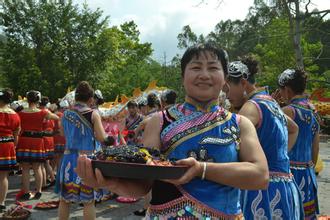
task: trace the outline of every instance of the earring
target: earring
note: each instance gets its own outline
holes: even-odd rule
[[[244,98],[245,97],[247,96],[247,92],[245,90],[243,93]]]

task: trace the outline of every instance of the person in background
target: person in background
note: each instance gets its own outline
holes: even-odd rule
[[[44,119],[44,124],[43,126],[44,130],[43,137],[45,152],[46,161],[42,164],[43,180],[43,185],[42,189],[46,189],[55,185],[55,175],[53,170],[50,164],[50,161],[52,161],[54,157],[54,137],[53,139],[55,122],[56,121],[52,120]],[[45,96],[43,96],[40,101],[39,108],[43,110],[49,111],[49,109],[48,109],[50,105],[49,98]]]
[[[58,186],[56,192],[58,192],[60,196],[60,201],[58,213],[60,220],[65,220],[69,219],[71,203],[82,203],[84,207],[83,212],[84,219],[88,220],[92,220],[96,218],[95,211],[95,200],[100,200],[102,195],[101,190],[86,185],[82,179],[76,174],[75,169],[79,155],[86,154],[92,156],[95,150],[95,139],[103,144],[108,146],[113,144],[113,138],[107,136],[103,128],[100,115],[99,115],[98,111],[92,109],[91,107],[94,102],[94,91],[87,81],[82,81],[77,86],[75,93],[75,104],[73,108],[64,112],[61,123],[66,141],[66,148],[58,171],[57,182]]]
[[[174,105],[176,103],[177,95],[175,91],[173,90],[168,89],[168,90],[163,91],[161,95],[161,102],[162,110],[167,109]]]
[[[134,101],[132,100],[127,103],[127,106],[129,114],[126,118],[125,121],[125,128],[127,131],[127,144],[132,145],[136,144],[135,135],[135,130],[142,121],[143,121],[144,117],[140,114],[138,112],[138,104]]]
[[[43,177],[42,170],[42,164],[46,161],[45,152],[44,142],[43,138],[44,122],[45,119],[52,120],[59,120],[59,117],[49,111],[43,109],[39,109],[38,105],[41,100],[41,94],[39,91],[31,90],[26,95],[29,106],[18,113],[20,117],[21,123],[21,132],[19,137],[16,151],[17,161],[19,162],[22,169],[22,186],[21,191],[19,194],[20,199],[26,200],[30,199],[33,195],[29,192],[30,178],[30,169],[31,165],[34,172],[36,192],[35,191],[34,198],[39,199],[41,195]]]
[[[20,131],[20,119],[17,113],[9,107],[13,96],[11,89],[6,88],[0,90],[0,213],[6,210],[5,201],[8,190],[8,173],[16,168],[16,160],[15,145],[17,144],[19,131]]]
[[[245,219],[282,219],[299,220],[303,219],[302,205],[300,199],[298,188],[290,171],[290,166],[288,152],[295,142],[298,134],[298,127],[293,121],[285,115],[276,101],[270,96],[266,87],[257,88],[256,83],[255,76],[258,72],[258,63],[252,56],[246,56],[240,61],[231,62],[229,66],[229,72],[227,79],[230,88],[228,96],[232,104],[236,109],[240,109],[239,114],[243,115],[249,119],[256,128],[259,140],[267,159],[269,171],[269,185],[267,189],[263,190],[250,190],[242,191],[241,198],[241,204]]]
[[[292,119],[294,120],[299,127],[299,132],[297,140],[292,148],[289,152],[290,164],[291,171],[299,187],[304,208],[305,219],[317,219],[317,214],[319,214],[319,209],[317,195],[317,182],[314,167],[318,159],[319,147],[319,131],[320,127],[318,123],[318,117],[314,106],[309,101],[306,94],[304,94],[306,87],[307,79],[307,75],[305,71],[296,69],[288,69],[279,75],[278,84],[280,88],[280,93],[283,101],[289,105],[283,107],[283,111]]]

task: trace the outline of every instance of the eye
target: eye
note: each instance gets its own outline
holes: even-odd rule
[[[220,68],[216,66],[211,66],[210,69],[213,69],[218,70]]]
[[[198,66],[194,66],[190,68],[193,70],[198,70],[202,69]]]

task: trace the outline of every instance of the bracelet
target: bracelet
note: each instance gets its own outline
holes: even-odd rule
[[[203,171],[201,179],[204,180],[205,178],[207,166],[207,163],[205,162],[203,162]]]

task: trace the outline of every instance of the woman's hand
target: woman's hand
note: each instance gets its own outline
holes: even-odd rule
[[[94,174],[91,161],[86,155],[80,155],[78,159],[77,166],[75,169],[75,171],[81,179],[83,183],[84,184],[94,188],[112,188],[116,186],[117,179],[114,178],[110,179],[105,179],[99,169],[96,169]]]
[[[188,168],[188,169],[184,175],[180,178],[175,180],[163,180],[170,183],[171,183],[175,185],[180,185],[185,184],[191,181],[193,178],[202,176],[203,168],[202,164],[192,157],[188,157],[190,158],[180,160],[175,163],[176,165],[180,165],[187,166]]]

